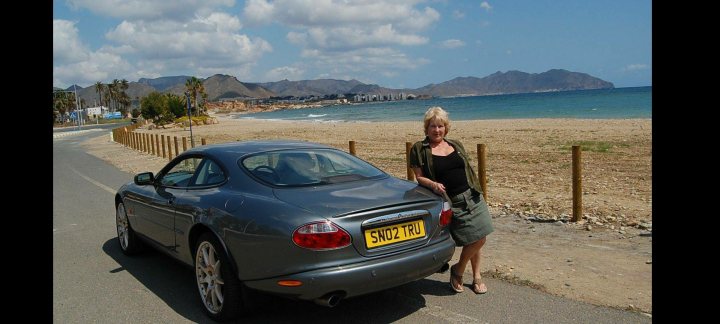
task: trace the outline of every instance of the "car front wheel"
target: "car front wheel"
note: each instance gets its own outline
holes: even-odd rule
[[[141,243],[132,228],[129,222],[126,211],[123,203],[118,203],[116,211],[116,222],[118,238],[122,252],[127,255],[132,255],[138,253],[142,248]]]
[[[229,260],[216,237],[210,233],[204,233],[199,238],[195,251],[195,266],[196,280],[199,291],[201,301],[204,307],[204,311],[213,319],[217,321],[225,321],[230,320],[238,316],[245,308],[243,304],[243,288],[241,283],[234,273],[230,265]]]

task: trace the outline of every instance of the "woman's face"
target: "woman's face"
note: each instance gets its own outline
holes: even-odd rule
[[[432,118],[430,121],[426,130],[426,133],[430,140],[434,142],[439,142],[444,138],[446,131],[445,124],[436,118]]]

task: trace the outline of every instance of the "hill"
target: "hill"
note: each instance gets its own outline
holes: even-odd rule
[[[459,77],[436,85],[432,84],[416,89],[420,93],[435,96],[452,96],[475,95],[502,94],[559,91],[582,90],[595,89],[614,88],[613,84],[583,73],[572,72],[559,69],[554,69],[538,74],[531,74],[519,71],[497,72],[484,78],[470,77]]]
[[[559,69],[553,69],[542,73],[527,73],[519,71],[497,72],[482,78],[472,76],[455,78],[438,84],[431,84],[415,89],[397,89],[387,88],[374,84],[365,84],[356,80],[343,80],[327,79],[292,81],[284,80],[275,82],[255,83],[240,82],[235,76],[217,74],[202,80],[209,102],[229,99],[287,97],[318,97],[349,94],[373,94],[404,93],[419,96],[433,96],[438,97],[465,96],[561,91],[615,88],[613,84],[587,74]],[[128,95],[134,100],[141,98],[154,91],[184,96],[186,76],[172,76],[153,79],[142,78],[137,82],[129,82]],[[85,100],[86,106],[92,106],[100,100],[94,86],[84,88],[78,87],[78,96]]]

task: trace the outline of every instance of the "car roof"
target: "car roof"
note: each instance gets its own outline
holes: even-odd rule
[[[263,140],[261,141],[240,141],[215,144],[198,146],[187,151],[187,153],[205,153],[219,157],[228,155],[239,156],[260,152],[290,149],[301,149],[334,148],[323,144],[303,141],[285,140]]]

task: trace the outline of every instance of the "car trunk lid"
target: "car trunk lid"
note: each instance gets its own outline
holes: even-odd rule
[[[352,236],[354,248],[363,256],[382,255],[414,248],[427,244],[431,239],[439,235],[439,215],[442,203],[437,196],[414,183],[390,177],[382,180],[366,180],[332,185],[275,189],[275,195],[283,201],[309,211],[330,220],[348,232]]]

